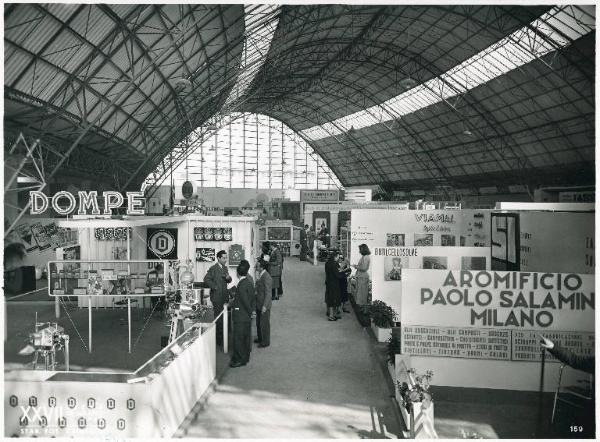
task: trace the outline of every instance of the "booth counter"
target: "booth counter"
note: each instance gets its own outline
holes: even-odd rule
[[[20,370],[6,371],[4,387],[5,437],[92,437],[147,438],[172,437],[192,408],[210,386],[216,376],[215,324],[196,324],[134,372],[71,372]]]

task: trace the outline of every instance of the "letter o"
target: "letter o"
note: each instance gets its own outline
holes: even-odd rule
[[[476,283],[482,287],[486,287],[490,285],[492,280],[492,278],[490,274],[486,271],[481,271],[476,274],[475,279]],[[483,275],[487,278],[487,282],[483,283],[482,281],[481,283],[481,275]]]
[[[457,289],[452,289],[447,292],[447,299],[449,304],[453,305],[457,305],[461,303],[463,299],[463,295],[461,291]],[[454,293],[458,293],[458,299],[454,302],[451,297]]]
[[[564,287],[565,287],[572,291],[578,290],[581,286],[582,285],[582,281],[579,275],[575,274],[568,274],[565,278],[563,283]],[[570,286],[569,282],[573,277],[576,281],[576,286],[572,287],[573,286]]]
[[[490,292],[486,290],[480,290],[476,295],[476,300],[477,304],[481,306],[485,306],[489,305],[492,301],[492,296]],[[483,302],[480,298],[480,294],[481,296],[483,294],[487,296],[487,302]]]
[[[542,311],[536,314],[536,323],[542,327],[547,327],[551,325],[553,321],[553,316],[548,312],[546,311]],[[542,321],[542,320],[543,315],[547,318],[547,322]]]
[[[56,213],[63,215],[67,215],[71,213],[75,208],[76,204],[76,200],[74,196],[69,192],[65,191],[61,191],[57,193],[52,197],[52,206]],[[62,208],[57,204],[59,199],[63,197],[69,199],[69,204],[67,208]]]

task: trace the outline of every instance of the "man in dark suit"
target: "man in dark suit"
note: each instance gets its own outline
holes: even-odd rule
[[[258,260],[256,267],[257,274],[256,289],[256,316],[257,338],[255,342],[259,343],[259,347],[263,348],[270,346],[270,316],[272,301],[272,280],[271,276],[266,270],[267,265],[263,260]]]
[[[231,304],[233,324],[233,349],[230,367],[234,368],[246,365],[249,361],[251,349],[251,317],[256,308],[256,299],[254,283],[252,277],[248,273],[250,266],[248,260],[242,260],[237,268],[237,273],[239,278],[235,298]]]
[[[280,295],[279,292],[281,288],[282,264],[283,259],[277,243],[270,243],[270,257],[267,271],[270,275],[272,279],[272,300],[278,300]]]
[[[204,282],[210,287],[210,299],[213,306],[214,317],[216,318],[223,310],[223,306],[228,300],[228,293],[227,284],[233,281],[228,271],[227,262],[228,256],[225,250],[222,250],[217,253],[217,263],[210,267],[204,278]],[[217,344],[222,346],[223,340],[223,320],[222,317],[217,320],[216,338]]]
[[[301,247],[300,254],[300,260],[302,261],[306,261],[307,259],[308,247],[308,237],[307,233],[308,229],[308,225],[305,225],[303,230],[300,231],[300,243]]]

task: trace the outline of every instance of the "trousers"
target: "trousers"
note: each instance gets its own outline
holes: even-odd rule
[[[262,345],[270,345],[270,310],[268,310],[264,313],[260,310],[257,309],[256,322],[257,333],[257,337],[259,341]]]
[[[250,358],[250,354],[252,346],[251,339],[251,321],[239,322],[233,324],[233,341],[232,362],[241,363],[248,363]]]

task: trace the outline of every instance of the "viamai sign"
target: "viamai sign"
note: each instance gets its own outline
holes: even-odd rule
[[[112,210],[121,207],[125,202],[125,198],[120,192],[112,191],[104,191],[102,194],[103,199],[102,212],[99,204],[97,191],[79,191],[77,197],[68,191],[61,191],[54,194],[51,198],[39,191],[30,191],[30,213],[33,215],[39,215],[43,213],[48,209],[50,204],[56,213],[60,215],[69,215],[75,212],[79,215],[83,215],[88,214],[97,215],[103,214],[108,215],[112,214]],[[145,200],[143,192],[126,192],[127,202],[127,209],[126,213],[129,215],[144,215],[144,210]]]

